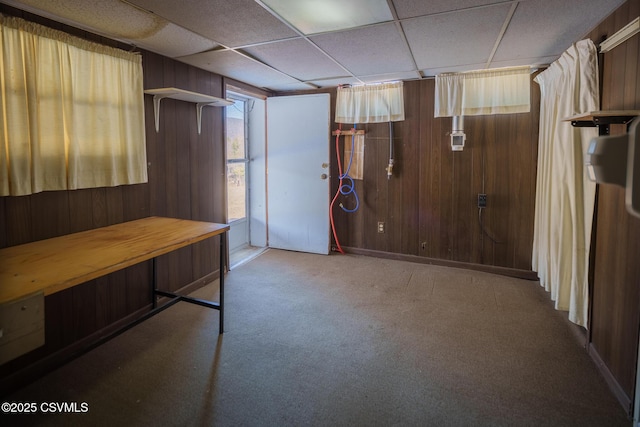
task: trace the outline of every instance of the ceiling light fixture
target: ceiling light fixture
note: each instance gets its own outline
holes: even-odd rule
[[[394,20],[386,0],[353,0],[349,2],[342,0],[262,0],[261,2],[304,34],[307,35],[352,28]]]

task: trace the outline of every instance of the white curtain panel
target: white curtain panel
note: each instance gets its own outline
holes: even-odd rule
[[[596,184],[587,179],[583,159],[588,143],[598,133],[592,128],[575,128],[564,118],[599,109],[599,91],[597,50],[592,40],[583,40],[573,45],[556,61],[534,79],[540,85],[541,95],[537,179],[532,267],[538,274],[542,286],[549,292],[557,310],[569,311],[569,320],[587,328],[588,316],[588,276],[590,243]]]
[[[530,111],[530,67],[518,67],[514,68],[486,70],[461,73],[450,73],[436,75],[434,117],[441,117],[522,113]]]
[[[403,82],[398,82],[375,84],[350,87],[338,87],[336,103],[336,114],[335,121],[338,123],[347,123],[351,124],[364,123],[376,123],[396,121],[401,121],[405,120],[403,90]]]
[[[19,196],[45,191],[111,186],[147,182],[142,62],[140,55],[89,42],[52,29],[16,18],[0,16],[0,115],[3,119],[0,124],[0,196]]]

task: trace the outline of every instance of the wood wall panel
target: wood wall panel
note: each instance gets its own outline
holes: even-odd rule
[[[342,202],[349,207],[353,206],[351,198],[340,196],[333,209],[339,242],[344,247],[470,263],[491,265],[530,271],[536,175],[539,101],[538,86],[532,82],[531,113],[510,115],[465,117],[467,144],[462,152],[451,152],[450,145],[451,118],[433,118],[434,80],[405,81],[405,121],[394,123],[394,175],[388,180],[385,171],[389,156],[389,131],[387,123],[360,125],[365,131],[364,179],[356,181],[356,188],[361,200],[360,211],[346,214],[337,205]],[[478,218],[477,193],[488,193],[488,206],[483,212],[484,228],[497,242],[482,233]],[[336,155],[332,154],[332,189],[338,188]],[[385,221],[385,233],[377,233],[378,221]],[[340,140],[341,156],[345,142]]]
[[[105,188],[106,209],[107,223],[109,225],[119,223],[124,221],[124,201],[122,195],[122,188],[118,187],[114,187],[112,188]]]
[[[28,213],[31,208],[31,198],[24,196],[19,197],[2,197],[5,209],[5,220],[4,229],[6,237],[5,245],[11,246],[27,242],[30,235],[31,223],[31,217]]]
[[[611,376],[615,384],[614,389],[623,405],[629,410],[635,393],[635,385],[640,317],[640,264],[636,261],[640,250],[640,221],[626,212],[623,188],[601,183],[598,190],[598,202],[596,208],[596,224],[594,273],[593,284],[591,337],[590,348],[604,364],[606,376]],[[606,110],[640,109],[640,75],[637,70],[640,54],[640,43],[637,35],[613,50],[600,56],[602,81],[601,109]],[[589,37],[596,43],[613,34],[640,14],[640,1],[632,0],[624,4],[590,33]],[[621,134],[626,132],[625,126],[611,126],[611,134]]]
[[[5,198],[0,198],[0,225],[3,225],[7,223],[6,217],[6,213]],[[0,247],[4,247],[8,246],[7,241],[7,234],[6,227],[0,226]]]
[[[202,118],[202,135],[197,134],[195,104],[167,99],[162,101],[159,134],[155,131],[152,96],[145,96],[145,116],[149,183],[114,187],[37,193],[29,196],[0,198],[0,248],[155,215],[219,222],[225,221],[224,177],[223,112],[221,108],[205,108]],[[145,262],[56,294],[46,297],[46,345],[0,367],[0,392],[5,388],[4,378],[56,357],[59,352],[68,350],[87,338],[143,312],[151,306],[149,286],[152,275],[152,262]],[[164,256],[158,260],[159,286],[176,290],[216,274],[218,267],[218,238],[205,241]],[[152,53],[142,51],[145,89],[172,86],[222,97],[222,77]],[[98,42],[128,49],[116,42],[0,4],[0,12],[18,16]]]
[[[405,121],[394,125],[397,136],[395,144],[401,144],[400,150],[395,150],[401,152],[404,157],[400,159],[400,165],[405,166],[399,169],[398,173],[401,180],[401,185],[400,189],[402,196],[397,214],[400,219],[401,228],[400,245],[393,251],[418,256],[420,247],[419,240],[419,190],[420,186],[419,174],[408,174],[403,171],[419,171],[420,127],[420,98],[416,96],[408,100],[406,106]]]
[[[24,242],[50,238],[69,233],[70,227],[69,196],[67,192],[42,192],[31,196],[30,212],[22,212],[31,216],[31,227],[30,234]]]

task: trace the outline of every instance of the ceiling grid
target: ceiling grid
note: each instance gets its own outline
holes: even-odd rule
[[[178,4],[172,0],[0,0],[8,5],[173,58],[191,65],[259,87],[275,91],[301,90],[319,87],[427,78],[441,73],[516,66],[540,67],[552,62],[626,0],[619,0],[429,0],[209,0],[192,0]]]

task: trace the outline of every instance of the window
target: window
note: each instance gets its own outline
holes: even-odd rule
[[[246,130],[246,100],[237,97],[229,96],[235,101],[234,105],[226,107],[226,127],[227,161],[227,221],[231,222],[243,219],[247,216],[247,170],[248,156]]]
[[[139,55],[97,44],[18,18],[0,16],[0,117],[0,196],[25,195],[50,190],[61,190],[121,185],[147,182],[142,63]]]
[[[403,87],[403,82],[398,82],[380,83],[349,87],[338,87],[337,93],[335,121],[338,123],[347,123],[351,124],[360,123],[375,123],[397,121],[403,121],[405,118],[404,110]]]
[[[449,73],[437,75],[435,89],[435,117],[522,113],[530,111],[530,67],[518,67],[514,68],[495,69],[457,73]]]

